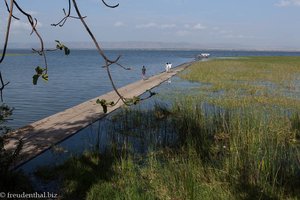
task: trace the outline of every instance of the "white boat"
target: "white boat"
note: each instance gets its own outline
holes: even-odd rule
[[[199,53],[196,57],[196,59],[200,60],[199,59],[207,58],[211,55],[208,53],[201,53],[200,55]]]

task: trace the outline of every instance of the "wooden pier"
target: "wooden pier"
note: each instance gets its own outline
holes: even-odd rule
[[[116,102],[118,98],[117,94],[113,91],[108,93],[87,101],[78,105],[38,121],[17,130],[8,134],[7,142],[5,145],[5,149],[10,150],[15,150],[19,140],[22,140],[23,146],[18,159],[15,164],[15,168],[27,162],[50,148],[54,145],[62,141],[75,134],[80,130],[97,121],[124,104],[120,101],[115,107],[109,107],[107,113],[103,113],[102,107],[98,104],[96,104],[96,99],[104,99]],[[121,94],[126,98],[130,98],[141,95],[147,91],[159,85],[186,68],[192,64],[190,63],[186,63],[174,68],[169,72],[163,72],[157,75],[150,77],[146,80],[141,80],[125,86],[118,89]]]

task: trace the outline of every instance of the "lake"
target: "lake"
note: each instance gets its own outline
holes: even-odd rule
[[[107,76],[105,69],[102,68],[103,64],[103,60],[95,50],[72,50],[70,55],[66,56],[61,52],[47,52],[49,81],[48,84],[41,79],[35,87],[32,83],[32,78],[36,66],[43,66],[43,58],[26,50],[11,50],[7,52],[15,55],[7,56],[0,68],[5,80],[11,83],[4,89],[4,103],[15,108],[12,119],[7,125],[15,129],[21,127],[66,109],[90,99],[99,96],[112,90],[112,87]],[[202,52],[210,53],[212,58],[217,57],[256,56],[294,56],[299,55],[299,52],[285,52],[237,51],[211,51],[165,50],[107,50],[106,53],[109,58],[113,59],[122,54],[120,62],[124,66],[133,68],[129,71],[125,71],[116,65],[111,67],[113,78],[117,86],[120,87],[141,79],[141,69],[144,64],[146,67],[148,76],[154,75],[164,70],[165,62],[170,62],[175,66],[185,62],[194,60],[195,56]]]

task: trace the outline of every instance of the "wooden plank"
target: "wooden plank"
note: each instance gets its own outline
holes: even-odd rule
[[[107,113],[103,113],[102,108],[99,104],[95,104],[97,99],[104,99],[117,102],[118,98],[117,94],[113,91],[105,94],[53,115],[33,123],[8,134],[5,146],[6,150],[14,150],[21,139],[23,143],[23,147],[20,153],[19,157],[14,166],[15,168],[27,162],[48,149],[52,146],[68,138],[89,125],[105,116],[124,104],[120,101],[115,107],[109,107]],[[146,80],[140,80],[126,86],[119,88],[119,92],[126,98],[131,98],[134,96],[139,96],[162,83],[186,68],[192,64],[190,63],[185,63],[167,72],[163,72],[157,75],[150,77]]]

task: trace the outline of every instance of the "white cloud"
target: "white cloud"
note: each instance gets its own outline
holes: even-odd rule
[[[200,23],[198,23],[193,25],[189,24],[184,24],[184,28],[194,30],[202,30],[206,29],[206,27]]]
[[[12,29],[16,31],[21,30],[21,31],[24,30],[31,30],[31,26],[27,23],[17,20],[13,20],[15,21],[12,21],[11,25]]]
[[[300,0],[283,0],[279,1],[279,2],[274,5],[280,7],[295,6],[300,6]]]
[[[40,12],[35,11],[31,10],[33,11],[26,11],[26,12],[34,17],[35,17],[40,14],[38,13]],[[17,17],[23,16],[23,14],[19,11],[14,11],[14,15]]]
[[[39,15],[39,12],[35,11],[28,11],[27,13],[33,16]]]
[[[154,28],[169,29],[175,28],[178,26],[175,24],[160,24],[152,22],[148,22],[150,23],[136,25],[136,28]]]
[[[19,20],[13,20],[11,24],[11,27],[13,31],[30,31],[32,30],[31,26],[28,22],[24,22]],[[42,23],[40,22],[37,23],[37,28],[42,27]]]
[[[159,26],[155,23],[153,22],[149,22],[151,23],[143,24],[136,25],[136,28],[152,28],[157,27]]]
[[[119,21],[117,22],[115,22],[114,25],[116,27],[121,27],[126,25],[122,22],[120,21]]]
[[[160,25],[160,28],[165,29],[177,28],[176,27],[178,26],[175,24],[164,24]]]
[[[192,29],[197,30],[202,30],[206,29],[206,27],[199,23],[195,25],[192,27]]]

